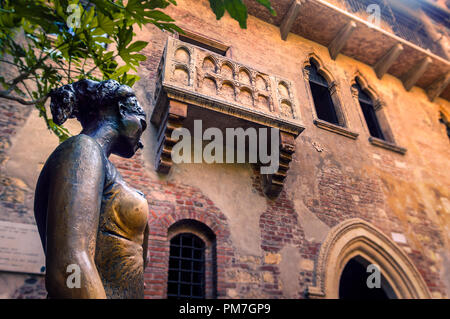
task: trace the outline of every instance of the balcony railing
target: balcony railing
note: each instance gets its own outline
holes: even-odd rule
[[[153,116],[157,122],[159,105],[166,94],[171,98],[176,97],[178,100],[231,115],[235,115],[243,119],[278,128],[296,136],[304,129],[300,122],[291,81],[256,70],[225,57],[170,37],[168,41],[158,69],[157,82],[155,93],[156,106]]]

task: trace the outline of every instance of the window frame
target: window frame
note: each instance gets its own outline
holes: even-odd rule
[[[348,127],[347,116],[346,116],[340,96],[340,91],[336,82],[333,78],[330,73],[323,65],[320,58],[313,53],[310,53],[307,57],[303,65],[303,76],[308,97],[310,101],[313,119],[313,123],[319,128],[353,139],[357,138],[359,134],[350,130]],[[318,74],[322,76],[327,82],[331,100],[339,123],[338,125],[321,119],[318,116],[310,84],[310,75],[307,67],[312,66],[313,63]]]
[[[190,233],[200,238],[205,244],[205,251],[204,255],[205,265],[205,299],[217,299],[217,259],[216,236],[212,230],[206,225],[194,219],[182,219],[171,225],[168,230],[168,236],[169,256],[168,260],[170,260],[170,243],[173,238],[182,233]],[[167,276],[166,289],[166,298],[168,298],[168,278]],[[169,264],[167,264],[167,274],[169,274]]]
[[[358,72],[351,78],[353,79],[350,84],[350,90],[354,101],[357,108],[362,122],[369,141],[372,145],[386,149],[403,155],[406,153],[407,149],[396,144],[385,110],[385,104],[373,88],[368,83],[364,77]],[[359,99],[359,91],[355,85],[355,84],[359,85],[362,91],[366,93],[373,101],[373,109],[380,129],[383,135],[384,139],[379,138],[371,135],[370,131],[361,107]]]
[[[206,280],[205,276],[206,260],[206,243],[198,236],[190,232],[181,232],[170,239],[169,263],[168,274],[168,285],[167,294],[168,298],[179,298],[204,299],[206,295]],[[173,260],[183,263],[184,260],[193,263],[198,262],[200,266],[197,271],[192,263],[191,265],[191,269],[183,272],[190,272],[190,282],[184,281],[182,277],[183,267],[179,265],[176,269],[170,266]],[[182,284],[189,285],[190,289],[190,294],[181,294],[181,289],[180,287]],[[177,294],[169,294],[169,287],[171,283],[177,285]],[[200,286],[200,292],[198,296],[194,296],[193,286]],[[176,272],[177,274],[177,280],[170,280],[171,271]],[[171,254],[173,248],[179,248],[179,253],[177,257]],[[189,249],[191,252],[191,257],[187,257],[183,256],[185,249]],[[184,244],[184,241],[190,236],[191,245]],[[194,256],[194,251],[199,251],[200,255],[198,258]],[[173,241],[179,236],[179,244],[173,243]],[[198,277],[198,284],[194,278],[196,274]],[[196,247],[196,241],[200,241],[200,245]]]

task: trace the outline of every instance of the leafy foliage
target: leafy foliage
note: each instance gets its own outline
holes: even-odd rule
[[[146,24],[152,24],[162,30],[183,33],[181,29],[174,24],[174,20],[162,11],[169,5],[176,5],[176,0],[0,0],[0,62],[8,64],[16,75],[12,80],[0,75],[0,97],[16,101],[25,105],[35,105],[48,126],[62,141],[69,136],[69,132],[49,119],[44,105],[52,89],[85,78],[96,80],[113,79],[131,86],[140,78],[135,74],[140,63],[147,58],[140,52],[148,45],[147,41],[134,41],[133,25],[141,27]],[[246,28],[247,10],[242,0],[209,0],[217,19],[221,18],[226,11],[237,20],[242,28]],[[269,0],[256,0],[273,12]]]
[[[231,17],[239,22],[240,27],[245,29],[247,26],[246,24],[248,15],[247,11],[247,7],[245,5],[242,0],[209,0],[211,8],[216,16],[217,20],[221,19],[226,11],[230,14]],[[255,0],[259,3],[265,7],[270,11],[272,15],[276,16],[276,12],[271,5],[270,0]]]

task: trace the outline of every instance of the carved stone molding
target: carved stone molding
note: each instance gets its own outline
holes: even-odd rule
[[[386,149],[400,154],[403,155],[406,153],[407,149],[399,146],[393,143],[377,138],[371,136],[370,138],[369,136],[369,141],[372,145]]]
[[[351,131],[341,126],[330,123],[329,122],[318,119],[314,119],[313,121],[316,126],[322,129],[333,132],[340,135],[347,137],[351,139],[355,139],[357,138],[359,134]]]
[[[279,157],[279,167],[278,171],[274,174],[268,175],[262,175],[262,185],[264,193],[270,198],[278,197],[283,188],[284,182],[286,178],[290,163],[295,152],[295,137],[291,134],[283,132],[280,132]]]
[[[393,289],[397,298],[431,298],[430,293],[422,276],[404,251],[381,231],[369,223],[359,218],[353,218],[342,222],[331,229],[321,246],[316,264],[316,275],[314,285],[307,288],[307,297],[312,298],[339,298],[339,282],[342,271],[349,260],[357,256],[361,256],[369,262],[378,265],[383,275]]]

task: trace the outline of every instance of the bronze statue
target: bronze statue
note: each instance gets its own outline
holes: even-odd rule
[[[111,153],[127,158],[132,157],[141,146],[140,137],[146,126],[145,113],[139,104],[131,88],[112,80],[100,82],[88,80],[82,80],[73,84],[65,85],[51,93],[51,110],[55,124],[61,124],[68,118],[75,117],[80,121],[83,128],[81,133],[68,139],[59,145],[48,159],[37,182],[34,207],[36,221],[46,256],[46,286],[49,298],[143,298],[144,292],[143,275],[147,251],[148,227],[147,221],[148,207],[147,202],[143,194],[128,186],[112,163],[107,159]],[[67,278],[77,266],[80,271],[80,287],[68,287]]]

